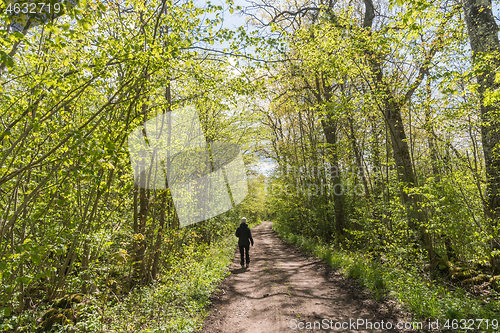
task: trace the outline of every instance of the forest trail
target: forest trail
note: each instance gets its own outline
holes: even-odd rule
[[[249,269],[241,269],[239,262],[239,251],[236,251],[233,261],[230,267],[231,273],[221,284],[218,292],[214,295],[210,313],[199,332],[208,333],[220,332],[224,333],[235,332],[367,332],[389,331],[383,330],[365,329],[362,325],[356,329],[351,328],[329,329],[299,329],[298,325],[300,321],[305,325],[326,319],[331,326],[330,320],[343,323],[360,319],[376,322],[402,322],[395,313],[391,314],[387,304],[374,301],[355,281],[344,278],[319,259],[307,256],[299,249],[282,241],[272,229],[272,222],[264,222],[252,229],[255,246],[250,248],[251,263]],[[405,330],[391,330],[400,332]]]

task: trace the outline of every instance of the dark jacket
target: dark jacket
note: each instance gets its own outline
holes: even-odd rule
[[[240,246],[249,246],[250,244],[249,240],[251,241],[252,247],[254,243],[250,229],[246,223],[241,223],[239,227],[237,229],[235,235],[240,238],[239,239],[238,244]]]

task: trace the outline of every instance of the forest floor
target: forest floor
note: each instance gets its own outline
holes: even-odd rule
[[[231,274],[225,278],[213,296],[209,314],[199,332],[205,333],[226,332],[355,332],[413,332],[413,329],[396,329],[396,324],[408,326],[412,323],[410,314],[402,312],[393,301],[385,299],[378,301],[365,289],[352,279],[347,279],[320,259],[309,256],[295,246],[283,242],[272,229],[272,222],[264,222],[252,229],[255,246],[250,248],[250,268],[242,269],[239,262],[239,251],[236,252],[230,268]],[[316,321],[316,329],[306,329],[308,324],[313,328]],[[393,330],[387,329],[390,322],[393,326]],[[378,325],[383,325],[384,329],[375,329]],[[372,330],[368,322],[372,322]]]

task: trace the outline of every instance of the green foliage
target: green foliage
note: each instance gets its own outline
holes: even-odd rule
[[[114,304],[107,303],[102,318],[90,318],[78,325],[84,327],[99,319],[94,325],[108,332],[119,332],[130,330],[137,332],[190,332],[197,328],[204,317],[204,311],[209,302],[209,297],[222,278],[228,274],[227,268],[232,259],[234,252],[235,240],[230,237],[230,241],[216,243],[210,248],[203,248],[193,245],[188,245],[183,248],[184,256],[175,262],[160,281],[148,287],[133,291],[130,295]]]
[[[487,203],[489,180],[482,150],[485,126],[495,127],[495,119],[487,125],[477,112],[478,104],[495,107],[499,94],[495,89],[482,94],[472,79],[488,69],[495,59],[495,54],[476,55],[471,63],[465,25],[457,6],[425,1],[395,1],[375,3],[376,23],[370,28],[360,25],[359,9],[336,2],[305,15],[293,25],[287,25],[289,10],[269,26],[279,38],[261,38],[241,27],[234,30],[222,28],[224,7],[207,3],[203,8],[191,0],[158,2],[136,0],[109,2],[87,0],[65,10],[64,14],[19,33],[1,29],[0,50],[0,309],[2,328],[11,330],[34,321],[25,301],[53,300],[67,294],[83,291],[92,298],[85,311],[85,330],[143,330],[149,320],[168,331],[178,332],[196,327],[210,291],[222,275],[224,259],[212,253],[230,236],[242,215],[252,224],[271,217],[287,239],[365,284],[378,298],[389,292],[409,306],[418,317],[469,318],[474,315],[490,317],[497,304],[489,300],[483,305],[467,298],[460,288],[451,296],[434,281],[417,268],[429,263],[432,279],[458,263],[484,267],[499,254],[491,246],[500,226],[489,218]],[[249,195],[238,207],[217,217],[180,229],[170,191],[135,189],[126,146],[129,132],[151,118],[185,104],[197,107],[206,140],[240,145],[247,165],[255,163],[260,155],[273,158],[278,166],[268,178],[249,170]],[[244,46],[252,46],[266,62],[251,63]],[[10,30],[13,18],[1,11],[0,24]],[[230,0],[226,1],[229,13],[241,9]],[[221,52],[209,48],[227,42],[229,47]],[[142,308],[127,315],[133,305]],[[159,298],[171,307],[156,304]]]
[[[259,222],[263,220],[267,217],[266,204],[265,180],[263,175],[254,176],[253,175],[249,177],[248,182],[249,192],[245,199],[239,204],[238,208],[241,212],[242,216],[246,216],[249,223],[254,223]]]
[[[132,330],[136,332],[191,332],[199,327],[206,314],[206,309],[210,302],[209,298],[221,280],[229,274],[227,268],[232,260],[237,239],[232,237],[213,243],[211,247],[194,244],[187,244],[182,247],[183,256],[179,257],[174,253],[168,255],[171,265],[162,278],[149,286],[133,290],[128,294],[122,296],[104,291],[86,298],[79,308],[79,321],[72,326],[61,327],[55,332],[66,332],[70,329],[77,329],[82,332],[94,332],[98,331],[113,332],[122,332]],[[33,321],[33,315],[25,313],[22,321],[11,318],[12,325],[7,322],[2,323],[5,327],[23,323],[32,332],[37,323]]]
[[[3,125],[0,131],[0,305],[0,322],[8,326],[21,325],[25,312],[34,313],[30,306],[39,306],[43,298],[50,302],[66,294],[83,291],[94,299],[88,310],[88,331],[98,331],[101,324],[98,303],[107,304],[107,296],[124,297],[132,290],[131,298],[142,295],[139,289],[163,278],[179,265],[189,265],[178,261],[193,255],[195,267],[204,255],[213,255],[209,247],[231,237],[242,213],[248,215],[250,223],[263,217],[263,182],[256,178],[250,185],[250,196],[241,206],[215,218],[180,230],[169,191],[140,191],[135,187],[127,149],[127,137],[133,129],[159,114],[183,105],[195,105],[200,111],[199,116],[207,140],[238,144],[244,152],[244,159],[249,165],[255,162],[256,137],[264,133],[246,95],[256,88],[246,80],[255,73],[255,68],[230,63],[227,55],[210,50],[205,46],[230,42],[228,52],[240,53],[241,45],[259,42],[252,34],[240,29],[233,31],[221,27],[223,7],[208,3],[202,7],[189,0],[178,2],[147,2],[135,0],[120,2],[80,1],[76,8],[67,8],[66,14],[22,32],[2,30],[0,58],[0,119]],[[207,292],[218,277],[193,275],[192,287],[201,288],[191,297],[194,314],[207,299]],[[0,21],[1,27],[8,27],[12,19],[2,11]],[[194,325],[195,321],[178,319],[179,325]],[[212,272],[220,268],[216,262]],[[231,10],[239,8],[229,3]]]

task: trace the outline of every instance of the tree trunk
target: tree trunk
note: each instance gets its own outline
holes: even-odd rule
[[[380,131],[376,123],[376,119],[370,119],[371,125],[372,138],[371,149],[373,168],[372,174],[374,179],[372,192],[374,197],[377,199],[379,199],[383,193],[383,189],[384,185],[383,178],[381,158],[381,151],[380,146],[379,135]]]
[[[335,216],[335,227],[337,236],[337,240],[341,241],[347,221],[343,189],[341,182],[341,175],[339,165],[339,156],[337,146],[337,122],[339,121],[333,119],[332,110],[328,110],[325,117],[321,118],[321,123],[325,138],[330,147],[328,148],[330,152],[330,171],[332,182],[331,192],[333,197]],[[315,83],[316,89],[310,89],[319,104],[327,104],[324,102],[330,102],[332,98],[332,87],[328,85],[324,73],[321,73],[321,77],[315,75]]]
[[[138,228],[135,233],[136,252],[134,258],[134,281],[141,284],[144,277],[145,266],[144,262],[146,247],[146,241],[145,237],[146,225],[149,208],[149,190],[142,187],[139,190],[139,215]],[[146,177],[145,172],[141,173],[141,177]]]
[[[90,248],[88,240],[85,240],[84,243],[83,247],[82,268],[83,276],[82,274],[82,279],[83,281],[81,291],[83,294],[87,294],[89,291],[88,287],[89,277],[89,271],[88,273],[89,268],[89,264]]]
[[[471,48],[473,53],[473,61],[482,65],[482,71],[477,77],[482,124],[481,129],[482,143],[485,161],[487,184],[487,206],[485,210],[491,223],[495,235],[500,217],[500,160],[497,149],[500,141],[500,133],[498,129],[498,117],[494,114],[498,112],[498,105],[485,105],[485,92],[496,90],[499,86],[495,81],[496,68],[500,65],[498,54],[500,47],[498,35],[498,27],[492,12],[492,0],[463,0],[463,6]],[[492,255],[491,264],[495,271],[500,271],[500,255]],[[494,237],[491,242],[491,251],[500,251],[499,237]],[[494,55],[490,61],[483,58],[489,55]]]
[[[431,119],[432,114],[431,107],[431,93],[430,82],[428,79],[426,83],[427,104],[424,111],[425,113],[425,129],[427,136],[427,142],[429,150],[433,177],[435,178],[436,183],[440,183],[440,172],[438,164],[438,154],[435,142],[434,135],[434,131],[432,123],[432,117]]]
[[[417,185],[417,181],[402,119],[402,109],[404,105],[418,86],[418,84],[407,92],[405,96],[399,98],[393,95],[385,81],[380,58],[370,49],[366,47],[363,50],[368,59],[368,64],[371,70],[371,76],[376,92],[382,96],[382,104],[384,119],[389,130],[394,158],[399,181],[407,188],[411,189]],[[425,230],[422,225],[427,219],[420,205],[421,199],[419,195],[413,195],[409,196],[403,187],[401,190],[402,201],[407,210],[408,220],[408,224],[411,229],[416,232],[417,238],[426,248],[430,264],[434,261],[434,256],[432,244],[430,236]],[[372,0],[364,0],[365,4],[365,14],[363,26],[370,33],[375,14]],[[427,71],[423,64],[421,70]]]
[[[425,113],[425,129],[427,137],[427,142],[429,150],[429,157],[431,162],[432,174],[435,180],[438,191],[442,191],[442,186],[439,184],[441,179],[441,172],[439,166],[439,156],[435,140],[434,129],[432,124],[431,95],[431,91],[430,82],[428,79],[426,83],[426,88],[427,104],[424,111]],[[444,244],[446,253],[448,260],[456,259],[456,255],[452,245],[452,241],[449,235],[445,233],[441,233],[440,236]]]
[[[328,115],[326,121],[325,119],[321,121],[327,143],[331,146],[331,158],[330,163],[331,167],[332,191],[335,214],[335,223],[337,235],[339,237],[343,235],[346,225],[346,221],[343,190],[340,178],[339,158],[337,148],[337,124],[331,119],[331,115]]]
[[[159,263],[161,252],[161,244],[163,239],[165,220],[165,213],[167,202],[167,190],[164,190],[161,194],[160,210],[159,223],[159,227],[155,244],[153,248],[153,253],[154,257],[152,266],[151,271],[151,278],[155,281],[158,271]]]
[[[369,201],[370,197],[370,193],[363,163],[362,155],[357,143],[355,135],[353,121],[352,116],[347,118],[349,125],[349,136],[354,153],[358,172],[362,181],[366,197]]]

